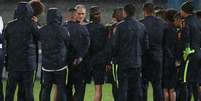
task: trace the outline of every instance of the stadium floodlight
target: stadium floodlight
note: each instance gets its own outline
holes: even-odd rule
[[[0,33],[1,35],[3,31],[3,27],[4,25],[2,17],[0,15]]]

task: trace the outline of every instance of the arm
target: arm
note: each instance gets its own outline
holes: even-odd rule
[[[4,40],[3,39],[4,49],[4,54],[5,52],[4,56],[5,58],[4,63],[7,71],[8,67],[8,53],[7,55],[8,49],[7,51],[8,47],[7,44],[9,39],[8,28],[8,24],[3,32]]]

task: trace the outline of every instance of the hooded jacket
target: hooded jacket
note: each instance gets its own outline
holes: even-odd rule
[[[200,21],[195,15],[191,15],[185,18],[186,27],[187,31],[186,31],[188,36],[189,36],[188,40],[190,44],[190,47],[195,50],[195,53],[191,56],[190,60],[191,64],[189,68],[189,74],[187,78],[191,81],[198,82],[200,82],[200,77],[201,77],[200,73],[201,71],[200,67],[201,53],[201,25]]]
[[[62,26],[62,16],[60,11],[56,8],[51,8],[48,10],[47,17],[47,25],[46,25],[39,30],[40,35],[40,39],[42,50],[42,66],[44,71],[59,71],[64,69],[67,68],[67,49],[69,42],[69,34],[67,30]]]
[[[15,11],[15,17],[16,19],[8,23],[6,28],[5,29],[5,40],[6,44],[7,62],[8,67],[7,70],[10,71],[33,71],[37,66],[37,49],[38,31],[37,26],[33,23],[31,19],[33,14],[33,11],[30,5],[26,2],[20,2],[17,6],[16,10]]]

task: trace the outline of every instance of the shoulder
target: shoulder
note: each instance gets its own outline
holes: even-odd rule
[[[93,27],[93,24],[91,23],[89,23],[83,26],[87,26],[85,27],[89,28]]]
[[[11,25],[17,22],[19,20],[15,19],[10,21],[6,24],[8,25],[6,26]]]
[[[141,27],[144,28],[145,28],[144,24],[139,20],[140,21],[135,20],[136,24]]]
[[[116,28],[121,28],[126,26],[124,25],[127,25],[126,21],[124,20],[121,21],[117,23],[116,24]]]

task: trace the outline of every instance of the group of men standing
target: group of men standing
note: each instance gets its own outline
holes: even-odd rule
[[[86,9],[84,5],[77,5],[69,10],[67,14],[67,21],[63,22],[62,12],[56,8],[49,8],[47,12],[46,25],[41,26],[37,18],[44,10],[44,5],[39,1],[31,1],[29,2],[19,2],[15,11],[14,16],[14,20],[10,21],[3,30],[0,23],[0,30],[1,34],[0,41],[0,54],[4,54],[1,58],[1,66],[0,71],[1,73],[5,61],[5,66],[8,73],[8,77],[5,96],[5,101],[13,101],[16,88],[18,84],[18,93],[17,97],[18,101],[34,101],[33,90],[34,77],[38,66],[38,55],[40,48],[42,51],[42,61],[40,101],[50,101],[50,97],[52,85],[56,83],[56,92],[55,101],[84,101],[86,83],[89,82],[92,76],[95,84],[95,92],[94,101],[101,101],[102,97],[102,86],[104,83],[105,71],[110,71],[113,76],[112,81],[112,86],[113,96],[115,101],[148,101],[147,92],[149,81],[153,85],[153,91],[154,101],[190,101],[193,93],[195,101],[201,101],[201,91],[200,87],[201,81],[201,69],[199,69],[201,57],[200,53],[201,41],[201,21],[198,12],[195,16],[193,3],[189,1],[183,4],[180,13],[173,9],[167,9],[165,13],[165,20],[155,15],[153,3],[147,3],[143,5],[144,19],[140,20],[135,19],[134,15],[136,10],[134,4],[129,4],[121,8],[115,9],[112,17],[114,21],[112,25],[104,26],[101,22],[101,9],[97,6],[91,6],[89,13],[89,23],[86,19]],[[0,84],[0,100],[4,101],[2,89],[2,84]]]

